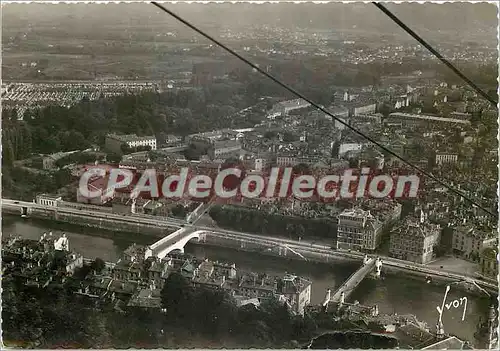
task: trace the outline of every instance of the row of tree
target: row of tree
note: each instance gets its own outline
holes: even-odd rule
[[[273,214],[245,207],[224,205],[215,205],[210,210],[210,217],[220,226],[229,229],[258,234],[269,235],[282,235],[297,240],[298,238],[311,237],[323,237],[336,240],[337,230],[337,223],[328,218],[314,219],[310,219]]]
[[[2,192],[4,197],[18,199],[31,202],[37,194],[44,193],[53,193],[70,183],[72,178],[70,170],[64,169],[49,172],[35,171],[20,167],[10,167],[6,168],[2,168]]]
[[[245,98],[246,88],[238,83],[213,84],[205,89],[187,89],[161,93],[145,92],[138,95],[126,95],[108,99],[102,98],[92,102],[85,98],[79,103],[69,108],[58,106],[51,106],[39,109],[29,109],[24,114],[24,121],[17,121],[17,110],[4,111],[2,140],[3,154],[7,165],[14,160],[26,158],[33,153],[49,154],[54,152],[86,149],[92,144],[104,146],[106,134],[113,132],[142,135],[156,135],[161,143],[170,133],[183,135],[225,127],[242,121],[232,121],[231,117],[238,108],[246,107],[256,101]]]

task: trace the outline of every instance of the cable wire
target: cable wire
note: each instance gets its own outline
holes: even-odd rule
[[[414,169],[438,183],[455,194],[465,199],[478,208],[495,218],[499,215],[497,215],[474,200],[468,197],[458,190],[450,186],[444,181],[441,180],[407,160],[397,154],[393,151],[378,142],[369,136],[358,130],[341,119],[335,116],[324,108],[303,95],[294,89],[273,76],[258,66],[220,42],[178,15],[156,2],[150,2],[154,5],[177,20],[220,47],[232,55],[236,57],[251,67],[288,91],[307,102],[314,107],[318,109],[357,134]]]
[[[430,45],[405,24],[400,20],[390,11],[382,4],[377,2],[371,2],[378,8],[404,30],[409,34],[422,45],[426,48],[436,57],[456,74],[478,93],[493,105],[496,110],[498,102],[481,89],[445,58]]]

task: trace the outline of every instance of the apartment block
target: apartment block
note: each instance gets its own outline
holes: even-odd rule
[[[400,259],[422,264],[426,264],[432,260],[434,252],[434,246],[439,244],[441,230],[439,226],[429,223],[426,216],[422,212],[420,221],[413,217],[407,217],[405,221],[391,232],[390,239],[390,256]]]

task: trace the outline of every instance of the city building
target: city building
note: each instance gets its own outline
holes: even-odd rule
[[[450,118],[464,120],[470,120],[471,118],[471,114],[469,113],[457,112],[453,112],[451,113],[450,114]]]
[[[82,190],[80,186],[77,187],[77,202],[80,203],[90,204],[97,205],[102,205],[113,199],[114,193],[114,189],[107,187],[108,181],[108,177],[103,178],[101,177],[95,177],[88,180],[87,186],[88,193],[82,193]],[[89,197],[89,193],[98,192],[99,192],[99,195],[93,197]]]
[[[57,207],[60,202],[62,201],[62,197],[58,195],[44,194],[41,194],[37,195],[35,200],[36,204],[41,205],[55,207]]]
[[[390,237],[390,247],[389,252],[390,256],[400,259],[422,264],[426,264],[433,259],[434,247],[439,244],[440,238],[440,230],[439,226],[432,224],[427,221],[427,216],[421,211],[420,222],[411,216],[407,217],[405,221],[391,232]]]
[[[467,259],[475,260],[479,260],[480,254],[484,249],[497,246],[498,239],[493,231],[485,231],[477,229],[471,225],[464,224],[453,228],[452,241],[452,247],[454,254],[461,256]]]
[[[350,116],[357,117],[355,116],[363,115],[372,114],[376,112],[376,107],[377,107],[376,103],[359,101],[358,103],[357,101],[350,104],[349,105],[349,110]]]
[[[347,249],[360,251],[365,250],[374,250],[378,245],[383,227],[383,223],[376,218],[368,211],[358,208],[351,210],[344,210],[338,217],[336,249]]]
[[[237,140],[225,140],[223,141],[214,141],[208,151],[208,155],[213,159],[227,158],[231,156],[239,156],[241,149],[241,143]]]
[[[304,278],[289,274],[286,274],[282,277],[272,277],[265,274],[238,272],[235,265],[209,261],[206,259],[200,262],[196,262],[196,260],[185,260],[180,267],[180,272],[191,281],[194,286],[203,287],[211,289],[224,289],[228,291],[236,298],[240,300],[257,299],[260,301],[275,297],[287,304],[290,309],[293,313],[304,314],[304,308],[310,303],[311,295],[311,282]]]
[[[340,144],[338,152],[338,157],[341,157],[350,151],[360,151],[363,149],[364,145],[365,144],[359,143],[343,143],[341,144]]]
[[[170,134],[166,136],[165,140],[165,144],[169,146],[171,145],[175,145],[174,146],[179,144],[182,142],[182,138],[171,134]]]
[[[491,304],[489,309],[488,318],[485,320],[481,318],[482,322],[480,322],[478,329],[474,335],[477,342],[475,346],[479,349],[494,350],[499,348],[499,342],[498,335],[499,329],[498,308],[495,308],[495,304]],[[496,274],[495,277],[496,281]]]
[[[323,118],[330,121],[333,121],[336,129],[342,130],[346,128],[344,124],[341,123],[337,120],[338,118],[345,123],[350,124],[349,111],[350,110],[342,106],[331,106],[325,109],[336,118],[335,119],[319,110],[315,110],[311,112],[311,117],[316,118]]]
[[[60,237],[53,236],[51,231],[49,234],[44,233],[39,240],[24,239],[17,237],[4,238],[2,242],[2,260],[4,264],[4,275],[8,272],[12,274],[15,278],[28,285],[40,287],[45,287],[52,283],[56,276],[64,276],[73,274],[76,269],[83,266],[83,256],[77,253],[70,251],[68,238],[64,235]]]
[[[384,230],[388,229],[401,217],[402,205],[394,201],[366,200],[357,207],[353,209],[344,210],[338,217],[337,232],[337,248],[368,251],[374,251],[380,244]]]
[[[276,294],[283,297],[286,302],[292,311],[300,315],[303,315],[306,307],[310,304],[311,298],[311,290],[312,282],[304,278],[289,274],[285,274],[283,278],[278,280],[276,288]]]
[[[435,156],[435,163],[436,165],[440,165],[446,163],[456,163],[458,159],[458,154],[454,153],[442,152],[437,152]]]
[[[481,273],[486,276],[497,280],[498,274],[498,249],[495,247],[488,247],[483,249],[480,255],[480,259]]]
[[[105,145],[108,150],[113,152],[120,153],[122,152],[122,146],[126,145],[130,148],[145,147],[149,146],[153,150],[157,150],[157,144],[155,136],[138,136],[134,134],[125,135],[110,134],[106,135]]]
[[[194,143],[195,140],[204,142],[208,145],[213,142],[224,139],[237,139],[238,132],[231,129],[222,129],[218,130],[207,132],[192,134],[185,137],[185,143]]]

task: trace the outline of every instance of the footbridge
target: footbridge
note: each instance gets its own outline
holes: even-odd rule
[[[171,252],[176,250],[184,253],[184,247],[189,241],[193,239],[197,239],[198,241],[205,240],[207,231],[199,230],[191,227],[189,228],[182,228],[172,233],[156,242],[148,247],[147,248],[145,254],[145,259],[152,256],[156,257],[163,258]]]
[[[376,276],[380,276],[380,272],[382,264],[381,258],[369,258],[365,256],[363,261],[363,265],[355,272],[335,291],[331,297],[330,301],[336,303],[344,303],[349,296],[367,275],[375,269]]]

